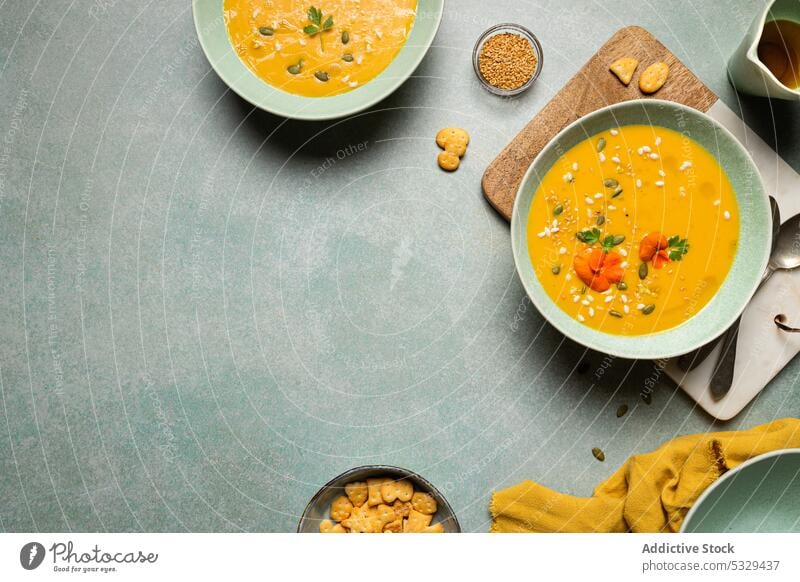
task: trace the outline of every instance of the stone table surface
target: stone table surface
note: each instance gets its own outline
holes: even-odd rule
[[[799,361],[795,361],[733,422],[714,423],[651,362],[629,362],[586,351],[548,326],[526,298],[513,267],[507,224],[482,199],[479,182],[484,167],[601,44],[623,25],[638,24],[650,30],[800,170],[798,105],[737,98],[726,81],[725,62],[763,2],[498,0],[449,2],[434,46],[411,79],[385,101],[356,118],[324,123],[292,122],[253,109],[223,86],[198,47],[189,1],[4,0],[0,11],[0,531],[292,531],[307,501],[323,482],[355,464],[388,463],[415,469],[442,489],[467,531],[487,531],[489,493],[528,477],[571,494],[586,495],[632,453],[647,451],[675,435],[752,426],[779,417],[800,415]],[[471,48],[480,31],[502,20],[525,24],[541,39],[547,60],[535,88],[515,100],[500,100],[478,87],[470,65]],[[448,124],[466,127],[473,139],[461,169],[449,176],[435,168],[435,131]],[[605,463],[593,460],[593,446],[605,449]],[[614,413],[623,402],[631,409],[621,420]],[[653,386],[651,405],[639,397]]]

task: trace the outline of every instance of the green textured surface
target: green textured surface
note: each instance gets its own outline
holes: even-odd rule
[[[0,530],[233,530],[290,531],[318,485],[358,463],[387,463],[415,469],[445,493],[465,530],[487,530],[489,492],[528,477],[573,494],[587,494],[631,453],[648,450],[675,435],[707,430],[713,423],[651,363],[622,361],[583,351],[548,326],[529,304],[513,267],[508,226],[481,197],[479,179],[487,163],[616,28],[635,23],[648,28],[781,151],[795,168],[800,167],[800,114],[792,104],[737,100],[726,82],[724,64],[761,4],[750,2],[663,2],[657,5],[626,2],[495,2],[489,15],[479,1],[449,2],[438,37],[416,74],[388,100],[354,119],[331,123],[288,122],[252,109],[228,90],[211,70],[197,43],[189,2],[39,2],[7,0],[0,7],[0,429]],[[534,88],[516,100],[501,100],[478,87],[469,62],[472,44],[482,30],[500,21],[518,21],[542,40],[546,64]],[[797,359],[738,418],[716,427],[735,428],[800,414]],[[459,172],[448,176],[436,169],[433,135],[446,124],[468,128],[473,140]],[[595,462],[589,450],[595,445],[605,449],[606,463]],[[637,395],[653,383],[656,387],[649,407]],[[613,413],[624,401],[632,410],[620,420]],[[589,367],[581,374],[573,369],[584,355]]]

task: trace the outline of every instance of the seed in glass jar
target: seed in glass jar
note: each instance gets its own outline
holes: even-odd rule
[[[595,458],[599,461],[603,462],[605,459],[605,455],[601,448],[595,447],[593,448],[592,449],[592,453]]]
[[[618,407],[618,408],[616,412],[616,418],[620,418],[626,414],[628,410],[628,406],[627,404],[623,404]]]
[[[500,33],[489,37],[481,47],[478,59],[478,67],[481,77],[490,85],[499,89],[510,91],[521,87],[530,80],[534,73],[538,64],[537,57],[529,40],[517,34],[509,33]]]
[[[647,263],[641,263],[638,270],[638,274],[640,279],[643,280],[647,277],[648,273],[648,268]]]

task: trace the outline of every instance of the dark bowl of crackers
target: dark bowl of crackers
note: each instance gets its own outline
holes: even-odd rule
[[[297,533],[459,533],[461,529],[454,511],[439,490],[427,480],[413,471],[389,465],[367,465],[351,469],[332,479],[320,488],[307,505],[300,519],[297,529]]]

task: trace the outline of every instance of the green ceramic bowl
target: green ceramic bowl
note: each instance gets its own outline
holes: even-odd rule
[[[518,190],[511,222],[512,248],[517,271],[527,293],[536,307],[549,322],[568,337],[589,348],[620,357],[649,359],[670,357],[686,353],[703,345],[722,334],[741,314],[757,287],[766,267],[771,246],[771,217],[768,198],[756,166],[744,148],[732,134],[708,116],[693,109],[671,102],[652,99],[627,101],[601,109],[583,117],[562,130],[538,155],[526,173]],[[719,290],[709,303],[680,326],[648,335],[626,336],[605,333],[588,327],[569,316],[549,297],[534,272],[528,249],[527,232],[528,215],[535,192],[542,178],[562,154],[589,136],[611,128],[630,124],[648,124],[669,128],[689,136],[708,150],[718,161],[727,174],[735,190],[741,219],[739,247],[729,274]]]
[[[388,96],[410,76],[422,60],[432,43],[439,26],[443,12],[444,0],[419,0],[417,16],[407,41],[396,57],[382,73],[366,84],[349,92],[331,97],[312,98],[287,93],[268,84],[255,76],[239,58],[231,44],[223,18],[223,0],[193,0],[193,14],[199,41],[212,67],[224,82],[241,97],[255,106],[280,116],[296,119],[315,120],[333,119],[353,114],[371,106]]]
[[[786,449],[771,452],[751,459],[725,474],[708,488],[698,499],[684,520],[681,531],[689,533],[705,533],[800,532],[800,449]]]

